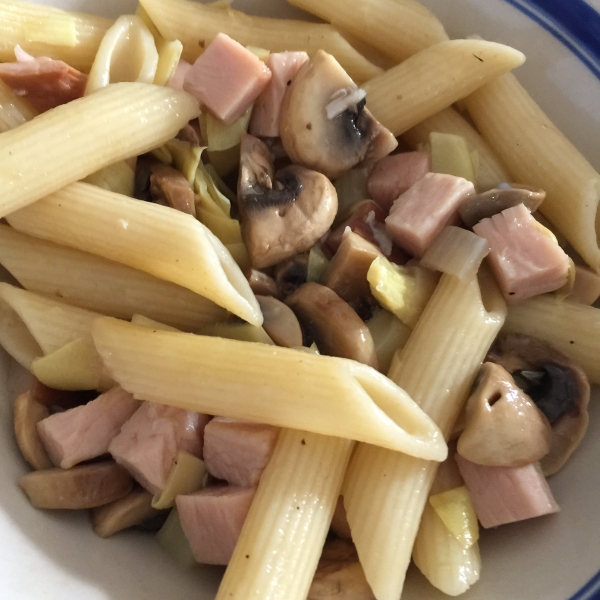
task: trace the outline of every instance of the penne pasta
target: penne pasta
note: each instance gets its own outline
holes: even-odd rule
[[[481,285],[476,277],[466,282],[444,273],[405,347],[394,358],[388,375],[392,380],[405,388],[448,437],[467,395],[475,374],[504,321],[506,305],[490,276],[485,272]],[[436,464],[361,443],[357,448],[351,460],[343,486],[344,503],[354,542],[367,579],[377,600],[397,600],[400,596],[420,518],[437,468]]]
[[[22,234],[4,225],[0,225],[0,262],[27,290],[41,294],[68,304],[129,321],[135,313],[141,313],[150,318],[191,332],[210,323],[224,321],[227,317],[226,311],[212,302],[184,288],[122,264],[104,258]]]
[[[481,561],[478,544],[474,544],[467,549],[463,548],[456,538],[446,527],[431,505],[427,502],[424,507],[423,513],[413,549],[413,559],[416,565],[430,582],[434,586],[450,596],[456,596],[465,592],[479,579],[481,568]]]
[[[35,56],[46,56],[64,61],[76,69],[86,72],[90,69],[102,38],[114,21],[88,14],[70,12],[21,0],[0,0],[0,61],[9,62],[14,61],[14,46],[19,45],[27,52]]]
[[[9,223],[17,230],[113,260],[187,288],[205,297],[254,325],[262,325],[262,314],[248,282],[228,251],[207,228],[191,216],[165,206],[139,201],[83,183],[75,183],[9,216]]]
[[[472,125],[453,108],[449,107],[425,119],[407,131],[402,134],[402,138],[412,149],[416,149],[429,143],[429,135],[433,132],[449,133],[463,137],[471,149],[476,150],[478,157],[478,165],[475,184],[478,191],[485,191],[493,188],[503,182],[507,182],[510,178],[506,169],[495,155],[490,147]]]
[[[401,389],[371,368],[347,359],[311,355],[300,351],[266,345],[188,334],[153,330],[106,318],[96,321],[93,334],[96,347],[111,375],[137,398],[171,405],[208,414],[214,414],[364,441],[419,455],[426,455],[435,460],[443,459],[447,450],[438,430]],[[248,402],[248,390],[252,390],[252,402]]]
[[[75,307],[70,306],[25,290],[20,289],[6,283],[0,283],[0,300],[7,305],[16,313],[39,346],[44,354],[49,354],[80,337],[90,336],[92,322],[103,315]]]
[[[506,75],[487,85],[465,100],[467,107],[481,133],[508,168],[513,180],[542,188],[546,191],[546,197],[540,208],[542,213],[570,243],[588,264],[596,270],[600,270],[600,250],[597,237],[598,207],[600,199],[600,175],[558,129],[512,75]]]
[[[503,332],[527,335],[543,340],[570,358],[584,370],[591,383],[600,384],[600,309],[582,304],[560,299],[550,295],[544,295],[510,306]]]
[[[0,80],[0,133],[10,130],[30,120],[37,115],[37,111],[31,105],[27,100],[15,94],[10,87]]]
[[[367,93],[367,106],[374,116],[397,137],[423,120],[437,113],[495,78],[521,65],[526,59],[521,52],[504,45],[480,40],[469,39],[442,42],[423,50],[392,69],[366,83],[363,87]]]
[[[140,17],[132,15],[122,15],[108,30],[102,39],[88,77],[85,94],[90,94],[112,83],[125,82],[132,82],[153,83],[156,74],[158,63],[158,55],[153,36]]]
[[[291,4],[318,16],[338,28],[345,30],[372,46],[398,63],[427,47],[449,39],[441,22],[424,6],[415,0],[291,0]]]
[[[26,326],[23,321],[10,305],[0,298],[0,345],[23,367],[28,370],[31,370],[32,362],[37,358],[44,355],[39,345]]]
[[[305,600],[317,566],[335,507],[343,477],[353,444],[348,440],[284,428],[280,433],[274,452],[263,474],[239,539],[220,586],[216,600],[259,598],[263,600]]]
[[[198,105],[194,98],[186,93],[162,87],[137,83],[119,83],[90,96],[75,100],[45,113],[33,120],[0,135],[0,182],[3,192],[0,202],[0,216],[4,216],[36,200],[121,159],[144,152],[172,138],[192,118],[198,114]]]
[[[333,28],[329,25],[263,17],[253,17],[232,9],[228,6],[211,6],[189,0],[141,0],[140,3],[157,27],[164,38],[168,40],[179,39],[183,45],[183,59],[193,63],[219,32],[225,33],[243,45],[265,48],[273,52],[292,51],[305,51],[311,56],[321,49],[333,55],[355,81],[362,83],[382,73],[382,69],[372,64],[360,54]]]

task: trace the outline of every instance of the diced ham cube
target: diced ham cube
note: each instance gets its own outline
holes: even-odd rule
[[[33,58],[17,46],[16,54],[17,62],[0,64],[0,77],[16,94],[25,97],[40,113],[83,96],[87,82],[87,75],[73,68],[64,62],[46,57]]]
[[[244,487],[256,486],[270,458],[277,439],[279,429],[275,427],[251,422],[224,418],[215,418],[205,427],[203,457],[208,472],[218,479],[224,480],[233,485]]]
[[[251,52],[224,33],[219,33],[188,71],[184,79],[184,89],[194,95],[201,104],[205,106],[226,124],[230,124],[243,114],[267,86],[271,78],[271,72],[267,66]]]
[[[249,128],[249,133],[261,137],[279,137],[279,119],[282,100],[288,87],[302,65],[308,60],[307,52],[282,52],[270,54],[265,63],[272,73],[271,80],[265,89],[257,99],[253,108]]]
[[[164,488],[178,450],[184,450],[196,456],[201,457],[203,431],[210,417],[195,412],[148,402],[144,403],[123,426],[120,433],[112,440],[108,449],[115,461],[125,467],[140,484],[153,493],[160,493]]]
[[[140,402],[134,399],[132,395],[118,386],[85,404],[50,416],[38,423],[38,433],[49,456],[56,466],[67,469],[83,461],[98,457],[106,453],[112,440],[119,432],[121,427],[134,413],[140,407]]]
[[[478,465],[457,454],[455,456],[462,477],[467,487],[479,521],[484,528],[488,528],[557,512],[560,511],[538,463],[534,463],[521,467],[499,467]]]
[[[176,90],[183,91],[184,87],[184,82],[187,72],[191,69],[192,65],[188,62],[180,58],[174,73],[170,79],[167,85],[172,88]]]
[[[431,161],[430,154],[425,152],[407,152],[384,157],[378,161],[367,181],[367,187],[370,197],[374,201],[388,214],[395,200],[431,170]]]
[[[562,250],[551,232],[536,221],[524,204],[519,204],[489,218],[484,219],[473,227],[474,232],[487,240],[490,250],[487,258],[505,298],[509,302],[515,302],[558,289],[567,282],[570,261],[566,253]]]
[[[230,560],[255,494],[255,488],[243,488],[231,486],[220,486],[211,488],[206,488],[192,494],[176,496],[176,504],[183,530],[189,542],[195,560],[201,564],[226,565]]]
[[[386,230],[394,242],[417,257],[421,257],[433,241],[446,226],[453,224],[457,216],[458,207],[467,196],[475,192],[473,184],[465,179],[446,174],[427,173],[395,201],[386,220]]]

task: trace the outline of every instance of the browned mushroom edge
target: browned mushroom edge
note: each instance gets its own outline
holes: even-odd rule
[[[302,346],[303,338],[301,328],[298,319],[292,310],[284,303],[270,296],[257,296],[258,301],[264,318],[263,327],[266,332],[277,345],[291,348]]]

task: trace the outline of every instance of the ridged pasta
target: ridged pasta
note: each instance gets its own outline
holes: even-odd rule
[[[37,115],[37,112],[27,100],[15,94],[10,87],[0,80],[0,133],[10,130],[30,120]]]

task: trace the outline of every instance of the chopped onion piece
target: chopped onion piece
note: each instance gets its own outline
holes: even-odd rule
[[[470,279],[476,274],[483,259],[490,251],[486,240],[470,231],[453,226],[447,226],[426,251],[420,262],[421,266],[453,275],[465,281]]]

